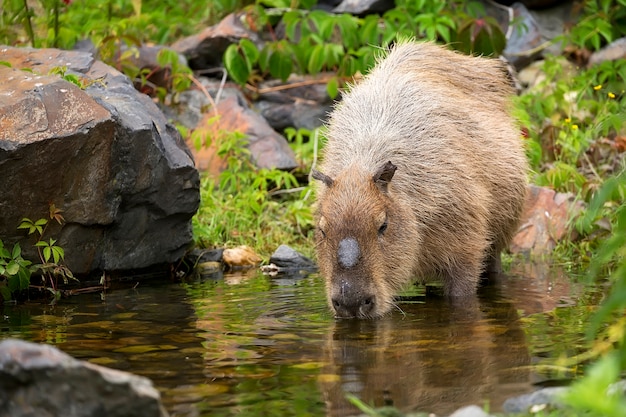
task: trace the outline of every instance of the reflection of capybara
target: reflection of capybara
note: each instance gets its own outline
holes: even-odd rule
[[[328,300],[338,317],[376,317],[392,310],[394,293],[415,279],[424,280],[432,277],[442,279],[446,296],[454,298],[474,295],[481,273],[500,270],[500,251],[507,246],[518,224],[525,197],[527,163],[518,130],[509,113],[509,99],[513,91],[501,61],[462,55],[428,43],[402,42],[393,48],[369,75],[346,95],[331,115],[321,169],[312,175],[323,183],[318,190],[318,208],[317,251],[321,274],[325,277]]]

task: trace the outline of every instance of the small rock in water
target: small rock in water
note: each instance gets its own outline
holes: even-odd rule
[[[510,413],[526,413],[534,406],[548,404],[546,405],[558,406],[560,403],[559,398],[563,393],[567,391],[567,387],[548,387],[532,393],[508,399],[507,399],[503,405],[503,411]]]
[[[243,245],[238,247],[230,249],[225,249],[223,253],[223,261],[231,268],[250,268],[256,266],[261,263],[262,260],[260,256],[255,253],[253,249],[245,245]]]
[[[276,266],[279,271],[288,269],[291,270],[316,270],[317,266],[313,261],[287,245],[280,245],[270,257],[270,263]]]
[[[471,405],[458,409],[448,417],[490,417],[491,415],[487,413],[481,408],[475,405]]]

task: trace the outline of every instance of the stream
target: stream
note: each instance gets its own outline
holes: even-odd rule
[[[64,299],[54,306],[31,303],[1,306],[0,339],[14,337],[36,342],[52,344],[76,358],[149,377],[161,393],[165,407],[172,416],[258,416],[279,413],[284,416],[346,416],[360,413],[347,398],[348,393],[371,406],[393,405],[403,411],[422,411],[445,415],[467,404],[487,405],[491,411],[499,412],[505,399],[571,379],[574,375],[534,365],[550,364],[562,356],[571,356],[585,350],[584,325],[601,296],[599,289],[580,284],[555,268],[529,265],[513,269],[501,283],[482,289],[477,299],[461,307],[453,307],[442,298],[418,286],[403,295],[396,312],[377,320],[335,320],[327,308],[322,281],[317,274],[293,278],[272,278],[255,272],[224,275],[223,279],[197,279],[182,283],[141,284],[136,287],[99,294],[86,294]]]

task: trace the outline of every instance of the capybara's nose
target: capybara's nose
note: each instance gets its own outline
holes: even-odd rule
[[[340,296],[337,297],[333,297],[332,302],[336,318],[364,318],[371,317],[375,309],[375,296],[371,295],[355,298],[348,298]]]

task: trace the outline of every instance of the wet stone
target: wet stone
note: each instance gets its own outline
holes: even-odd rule
[[[109,417],[167,417],[168,415],[161,403],[160,394],[147,378],[77,360],[55,348],[47,345],[41,345],[14,339],[8,339],[0,342],[0,416],[24,417],[36,415],[44,416],[89,417],[97,415],[105,415]]]
[[[299,252],[287,245],[280,245],[270,257],[270,263],[275,265],[283,270],[286,269],[298,270],[307,269],[313,270],[317,269],[316,264],[311,260]]]

